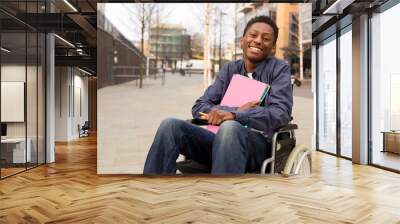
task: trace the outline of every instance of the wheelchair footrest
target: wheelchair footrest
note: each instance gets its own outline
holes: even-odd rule
[[[205,173],[211,173],[211,169],[205,165],[194,161],[192,160],[186,160],[184,161],[178,162],[176,165],[177,171],[178,169],[181,173],[186,174]]]

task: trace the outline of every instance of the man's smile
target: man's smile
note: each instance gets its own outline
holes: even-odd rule
[[[257,54],[262,53],[262,49],[257,47],[254,47],[250,46],[249,48],[251,52]]]

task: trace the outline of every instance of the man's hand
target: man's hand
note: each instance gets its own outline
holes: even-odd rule
[[[201,117],[199,118],[207,120],[209,124],[216,125],[220,125],[223,121],[230,120],[234,120],[235,118],[235,117],[231,112],[223,111],[225,110],[220,110],[213,108],[209,113],[205,115],[201,115]]]
[[[260,103],[260,101],[252,101],[248,102],[245,104],[241,106],[236,110],[241,111],[242,111],[250,109],[255,107],[259,105]]]

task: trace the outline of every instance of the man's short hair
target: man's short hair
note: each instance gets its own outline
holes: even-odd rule
[[[279,30],[276,24],[270,17],[263,15],[261,16],[257,16],[249,20],[248,23],[247,23],[243,33],[243,35],[244,37],[246,33],[249,28],[255,23],[264,23],[272,27],[272,28],[274,32],[274,45],[276,42],[278,37],[279,31]]]

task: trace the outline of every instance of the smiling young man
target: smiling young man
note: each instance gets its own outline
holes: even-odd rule
[[[269,157],[271,152],[268,148],[272,137],[273,131],[289,122],[293,103],[292,90],[290,76],[290,66],[285,62],[274,57],[273,54],[278,36],[278,29],[274,21],[266,16],[259,16],[250,20],[245,27],[240,43],[243,51],[243,59],[230,62],[224,65],[214,82],[195,103],[192,109],[193,117],[207,120],[209,124],[221,125],[217,134],[182,120],[171,118],[166,119],[161,123],[147,157],[144,169],[144,174],[171,174],[176,172],[176,160],[180,153],[190,159],[208,166],[213,174],[241,173],[259,171],[264,160]],[[263,102],[249,102],[239,107],[228,107],[219,105],[229,84],[233,74],[240,74],[271,85],[270,93]],[[200,117],[199,112],[207,113]]]

